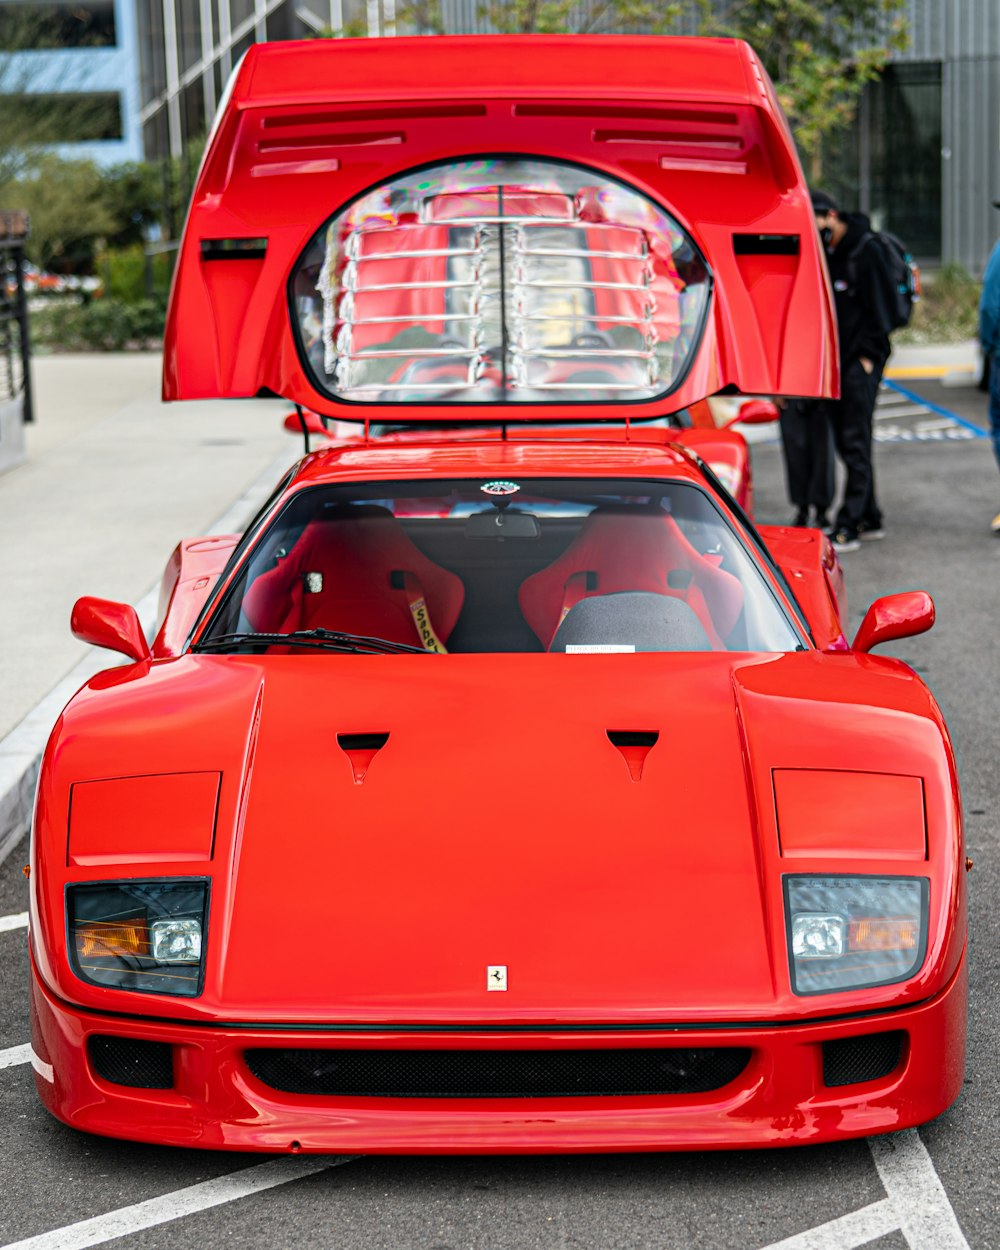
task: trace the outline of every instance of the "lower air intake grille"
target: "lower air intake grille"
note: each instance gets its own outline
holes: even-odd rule
[[[173,1087],[173,1067],[172,1046],[167,1043],[131,1039],[117,1036],[94,1035],[89,1038],[89,1054],[94,1071],[106,1081],[123,1086],[152,1089],[168,1089]]]
[[[905,1035],[903,1031],[890,1031],[831,1041],[823,1044],[823,1061],[824,1083],[828,1086],[841,1086],[875,1080],[884,1077],[893,1071],[899,1064]]]
[[[694,1049],[485,1050],[418,1050],[254,1049],[244,1052],[249,1069],[258,1080],[273,1088],[287,1093],[370,1097],[499,1098],[654,1095],[701,1093],[718,1089],[738,1077],[748,1063],[751,1051],[744,1048]]]

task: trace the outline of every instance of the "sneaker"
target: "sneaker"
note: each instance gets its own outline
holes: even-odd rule
[[[840,529],[831,536],[831,541],[835,549],[838,553],[844,553],[860,549],[860,540],[856,531],[845,529]]]
[[[799,509],[794,515],[788,524],[792,527],[808,527],[808,514],[806,510]]]
[[[1000,534],[1000,514],[996,515],[991,523],[990,529],[993,533]]]
[[[821,530],[825,534],[829,533],[831,528],[830,522],[826,513],[817,513],[812,526]]]
[[[858,535],[861,541],[877,541],[885,538],[886,532],[884,528],[881,524],[872,526],[862,522],[859,526],[859,530]]]

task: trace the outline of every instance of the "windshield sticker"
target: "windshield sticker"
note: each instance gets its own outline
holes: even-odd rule
[[[485,483],[479,488],[483,493],[491,497],[505,497],[512,496],[520,490],[520,486],[512,481],[502,480],[498,480]]]
[[[565,650],[567,654],[598,654],[635,653],[635,644],[567,644]]]

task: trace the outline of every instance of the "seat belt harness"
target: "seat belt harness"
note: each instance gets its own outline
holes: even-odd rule
[[[415,574],[405,573],[403,579],[405,592],[408,604],[421,645],[428,652],[447,654],[447,649],[438,637],[434,629],[421,584]]]

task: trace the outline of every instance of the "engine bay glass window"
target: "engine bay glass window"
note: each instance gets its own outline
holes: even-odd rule
[[[678,223],[644,194],[582,167],[537,159],[497,158],[447,163],[406,174],[368,192],[324,223],[303,254],[291,281],[292,318],[302,351],[320,391],[336,399],[365,403],[526,403],[649,400],[669,393],[680,381],[699,343],[708,305],[711,279],[704,258]]]
[[[70,963],[76,975],[94,985],[144,992],[196,997],[201,992],[209,891],[206,879],[127,880],[67,886],[67,902]]]
[[[195,650],[501,652],[790,651],[804,646],[781,602],[726,517],[706,491],[690,483],[588,479],[522,479],[513,478],[359,483],[306,488],[291,498],[261,533],[195,646]]]
[[[926,879],[898,877],[830,877],[802,875],[785,877],[786,919],[793,990],[799,994],[812,994],[898,982],[916,974],[924,959],[927,937],[928,886]]]

